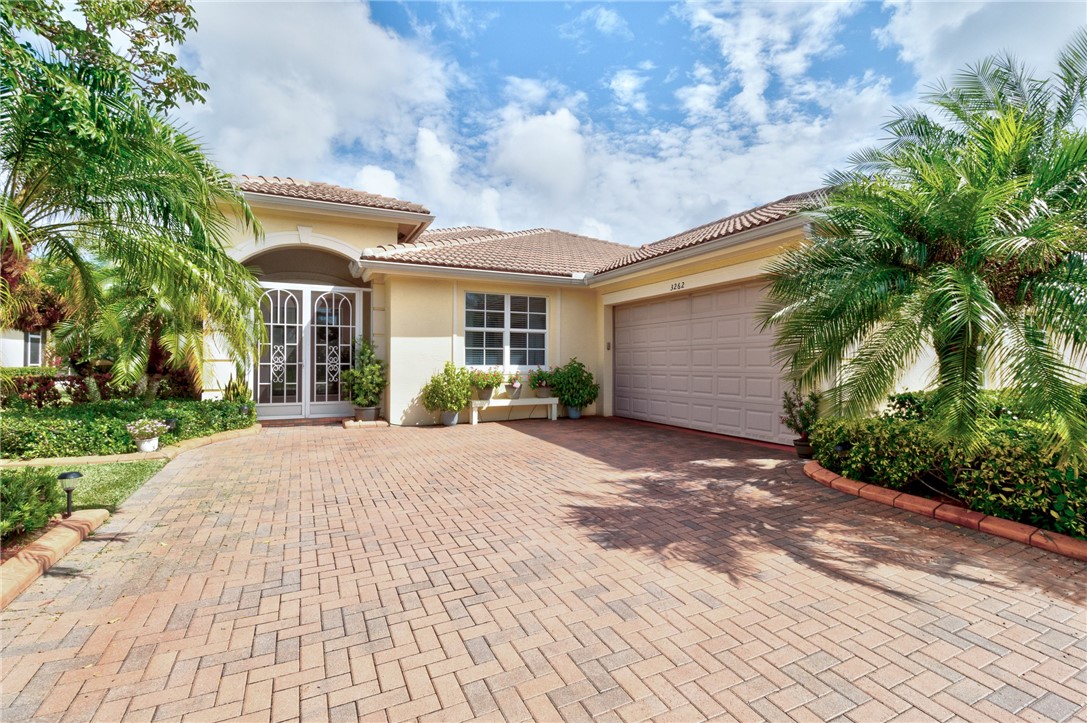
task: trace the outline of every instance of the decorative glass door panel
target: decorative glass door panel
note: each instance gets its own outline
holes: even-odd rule
[[[278,289],[268,289],[261,298],[261,311],[267,334],[267,340],[261,344],[256,380],[256,400],[258,404],[285,404],[300,405],[302,401],[302,292],[298,290]]]
[[[343,383],[343,374],[352,366],[355,337],[370,333],[365,314],[369,310],[367,290],[302,284],[268,282],[261,303],[261,311],[267,334],[267,341],[261,345],[258,363],[254,376],[258,418],[343,417],[352,413],[349,391]]]
[[[312,321],[313,355],[312,375],[313,383],[313,403],[349,401],[351,396],[342,381],[342,374],[352,366],[356,325],[355,295],[332,291],[321,294],[314,301]]]

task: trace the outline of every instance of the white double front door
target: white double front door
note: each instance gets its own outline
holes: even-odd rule
[[[264,419],[350,416],[352,409],[348,390],[343,383],[343,373],[351,367],[355,341],[363,327],[363,290],[358,288],[281,283],[264,283],[265,292],[261,300],[261,311],[266,331],[266,341],[261,345],[253,378],[258,417]]]

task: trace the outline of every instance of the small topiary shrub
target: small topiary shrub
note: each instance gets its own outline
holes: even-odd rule
[[[36,468],[0,469],[0,540],[21,534],[32,532],[45,526],[53,516],[65,508],[65,496],[54,473],[50,471]]]
[[[357,341],[353,367],[343,373],[343,380],[347,386],[352,403],[363,408],[380,406],[383,394],[388,382],[385,362],[377,357],[374,347],[360,337]]]

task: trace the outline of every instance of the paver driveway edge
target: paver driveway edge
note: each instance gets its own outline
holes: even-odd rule
[[[816,461],[809,461],[803,466],[804,473],[810,478],[825,486],[856,496],[961,526],[1079,560],[1087,562],[1087,540],[1082,540],[1063,534],[946,504],[918,496],[901,493],[876,485],[858,482],[839,475],[825,468]],[[870,493],[862,496],[864,488]]]
[[[46,571],[73,549],[83,540],[110,518],[109,512],[103,508],[73,512],[70,518],[61,521],[58,525],[14,556],[0,567],[0,610],[4,609]]]

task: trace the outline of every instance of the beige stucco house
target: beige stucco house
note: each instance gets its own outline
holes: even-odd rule
[[[808,195],[791,196],[638,248],[548,229],[509,232],[473,227],[431,230],[434,217],[421,205],[331,185],[280,178],[242,177],[239,185],[265,228],[265,239],[256,242],[239,229],[232,255],[256,269],[265,291],[262,308],[269,337],[250,376],[261,419],[348,416],[352,406],[341,398],[340,373],[351,364],[351,340],[359,335],[370,338],[389,365],[389,385],[382,413],[394,425],[433,424],[436,418],[416,400],[423,385],[449,359],[460,365],[522,370],[561,365],[574,356],[588,365],[602,385],[601,397],[587,413],[628,417],[761,440],[786,443],[789,437],[778,421],[783,383],[771,356],[771,337],[758,331],[754,316],[761,294],[760,274],[768,258],[804,239],[806,219],[797,213]],[[234,371],[233,361],[213,353],[205,371],[205,396],[214,397]],[[482,420],[547,415],[544,407],[500,407],[484,410]]]

